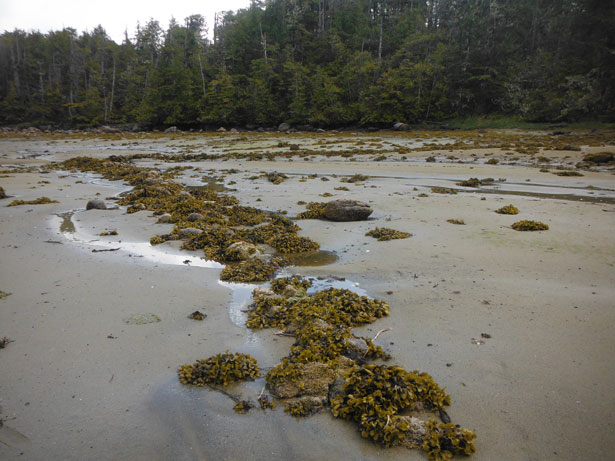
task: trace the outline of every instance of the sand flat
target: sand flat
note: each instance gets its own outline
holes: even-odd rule
[[[455,422],[478,433],[476,459],[608,459],[613,441],[615,367],[610,359],[615,343],[611,330],[615,322],[615,179],[607,168],[583,172],[583,177],[560,177],[524,163],[506,165],[505,149],[496,154],[501,164],[485,165],[487,150],[448,150],[433,164],[424,161],[432,152],[414,151],[403,161],[399,153],[377,162],[369,155],[346,158],[318,157],[268,160],[227,159],[189,162],[203,170],[198,175],[222,176],[242,204],[273,210],[287,210],[290,217],[305,209],[296,202],[349,198],[367,201],[375,210],[369,222],[337,223],[313,220],[300,221],[301,232],[340,256],[333,265],[286,269],[303,275],[344,277],[391,305],[391,316],[356,331],[371,337],[381,328],[393,327],[377,341],[393,356],[392,363],[428,372],[452,395],[451,416]],[[231,400],[217,392],[180,386],[176,366],[227,350],[251,353],[263,368],[273,367],[287,353],[293,339],[274,336],[271,330],[253,332],[236,324],[229,312],[234,292],[218,281],[220,269],[148,257],[138,248],[120,243],[141,243],[170,229],[145,212],[126,215],[123,209],[81,212],[89,198],[113,196],[127,187],[81,173],[34,171],[2,174],[0,184],[11,198],[0,200],[0,290],[13,294],[0,300],[0,335],[15,340],[0,352],[0,417],[6,420],[0,431],[0,458],[65,459],[427,459],[420,450],[383,449],[360,438],[355,426],[324,413],[298,421],[281,410],[236,415]],[[0,139],[0,166],[38,167],[77,155],[105,156],[143,152],[181,152],[187,148],[222,155],[225,148],[251,147],[245,135],[203,136],[190,134],[174,136],[144,135],[129,141],[86,137],[9,137]],[[379,242],[363,234],[378,225],[412,233],[410,239]],[[520,219],[536,219],[551,226],[547,232],[515,232],[508,226]],[[479,190],[458,187],[456,181],[471,177],[507,179]],[[274,169],[290,176],[279,186],[251,176]],[[132,326],[123,320],[139,313],[155,313],[161,322]],[[12,199],[31,200],[45,195],[61,203],[6,207]],[[596,146],[558,156],[569,169]],[[79,239],[60,229],[64,212],[71,212]],[[494,210],[511,202],[522,211],[518,216],[497,215]],[[258,135],[258,146],[275,146],[284,135]],[[345,147],[353,136],[326,133],[323,138]],[[340,179],[358,173],[372,177],[359,185],[344,183]],[[234,390],[247,395],[261,390],[262,380]],[[295,134],[283,139],[311,146],[315,138]],[[412,143],[408,135],[388,134],[382,138],[395,143]],[[186,315],[197,309],[209,315],[204,322],[191,321]],[[433,186],[459,189],[456,195],[432,193]],[[101,242],[100,231],[117,228],[119,235]],[[138,165],[177,166],[143,158]],[[169,243],[161,247],[170,255],[182,255]],[[482,346],[471,343],[484,333],[490,335]],[[450,225],[448,218],[465,219],[465,226]],[[185,259],[196,261],[200,255],[187,253]]]

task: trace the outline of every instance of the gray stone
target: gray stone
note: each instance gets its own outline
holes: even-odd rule
[[[164,130],[165,133],[176,133],[180,131],[178,129],[175,125]]]
[[[160,223],[170,223],[172,218],[171,214],[167,213],[161,214],[157,222]]]
[[[287,131],[291,128],[289,124],[287,123],[282,123],[278,126],[278,130],[281,131]]]
[[[178,231],[179,236],[182,238],[186,237],[190,237],[199,235],[204,232],[203,231],[203,230],[195,228],[183,228]]]
[[[186,219],[190,222],[194,222],[198,221],[203,220],[204,216],[200,213],[196,213],[196,212],[188,215]]]
[[[86,210],[90,210],[95,209],[104,210],[108,209],[104,201],[100,199],[92,199],[94,200],[89,200],[86,205]]]
[[[370,206],[363,202],[352,200],[335,200],[326,204],[326,205],[323,211],[323,216],[327,219],[333,221],[345,222],[346,221],[357,221],[366,220],[373,211]]]

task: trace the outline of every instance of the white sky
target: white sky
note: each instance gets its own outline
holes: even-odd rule
[[[204,15],[211,37],[215,12],[240,9],[248,7],[251,0],[163,0],[108,0],[104,1],[94,0],[0,0],[0,32],[12,31],[16,28],[28,31],[37,30],[43,33],[68,27],[74,28],[79,32],[86,30],[90,31],[99,24],[103,26],[109,36],[119,44],[124,40],[124,30],[128,30],[129,37],[133,37],[138,21],[142,26],[151,18],[159,21],[163,29],[167,28],[170,18],[173,17],[181,24],[184,18],[192,14]]]

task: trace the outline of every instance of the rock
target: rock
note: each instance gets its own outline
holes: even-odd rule
[[[327,219],[333,221],[355,221],[366,220],[373,211],[370,206],[363,202],[352,200],[334,200],[326,204],[323,211],[323,216]]]
[[[281,132],[287,131],[291,128],[289,124],[287,123],[281,123],[278,127],[278,131],[283,131]]]
[[[259,296],[264,296],[271,297],[275,296],[275,293],[270,289],[268,288],[258,287],[253,290],[253,297],[255,298]]]
[[[3,188],[1,186],[0,189],[0,199],[3,199],[7,197],[7,196]]]
[[[319,128],[315,131],[318,133],[325,133],[325,130],[321,128]]]
[[[248,242],[240,241],[232,244],[227,248],[225,253],[227,258],[232,261],[242,261],[258,257],[261,253],[258,249],[254,244]]]
[[[178,231],[178,235],[182,238],[195,236],[199,235],[204,232],[203,231],[203,230],[195,228],[183,228]]]
[[[194,222],[202,220],[204,218],[202,214],[194,212],[194,213],[189,214],[186,219],[190,222]]]
[[[118,128],[105,125],[100,127],[99,130],[100,133],[119,133],[120,131]]]
[[[160,223],[170,223],[172,218],[171,214],[167,213],[161,214],[157,222]]]
[[[221,132],[222,133],[228,131],[223,127],[219,127],[217,130],[217,132]]]
[[[409,127],[406,123],[398,122],[399,123],[395,123],[393,127],[395,131],[406,131],[410,128]]]
[[[351,337],[353,338],[348,338],[346,341],[362,355],[366,355],[369,350],[368,344],[367,343],[364,339],[357,337]]]
[[[258,127],[254,124],[249,123],[245,125],[245,128],[248,130],[252,131],[256,129]]]
[[[176,126],[172,126],[164,130],[165,133],[175,133],[179,132],[178,128]]]
[[[291,298],[297,294],[297,288],[289,284],[284,289],[282,295],[288,298]]]
[[[108,209],[104,201],[100,199],[92,199],[94,200],[89,200],[86,205],[86,210],[90,210],[95,209],[104,210]]]
[[[238,133],[238,130],[236,128],[232,128],[230,131],[230,133]]]

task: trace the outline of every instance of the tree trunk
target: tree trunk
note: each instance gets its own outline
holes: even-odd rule
[[[113,65],[112,84],[110,97],[109,108],[109,115],[112,113],[114,96],[115,81],[116,75],[116,58],[114,53],[113,58]]]
[[[200,47],[199,49],[198,56],[200,73],[201,75],[202,84],[203,94],[204,98],[205,98],[207,94],[206,91],[206,84],[203,70],[201,56]]]

